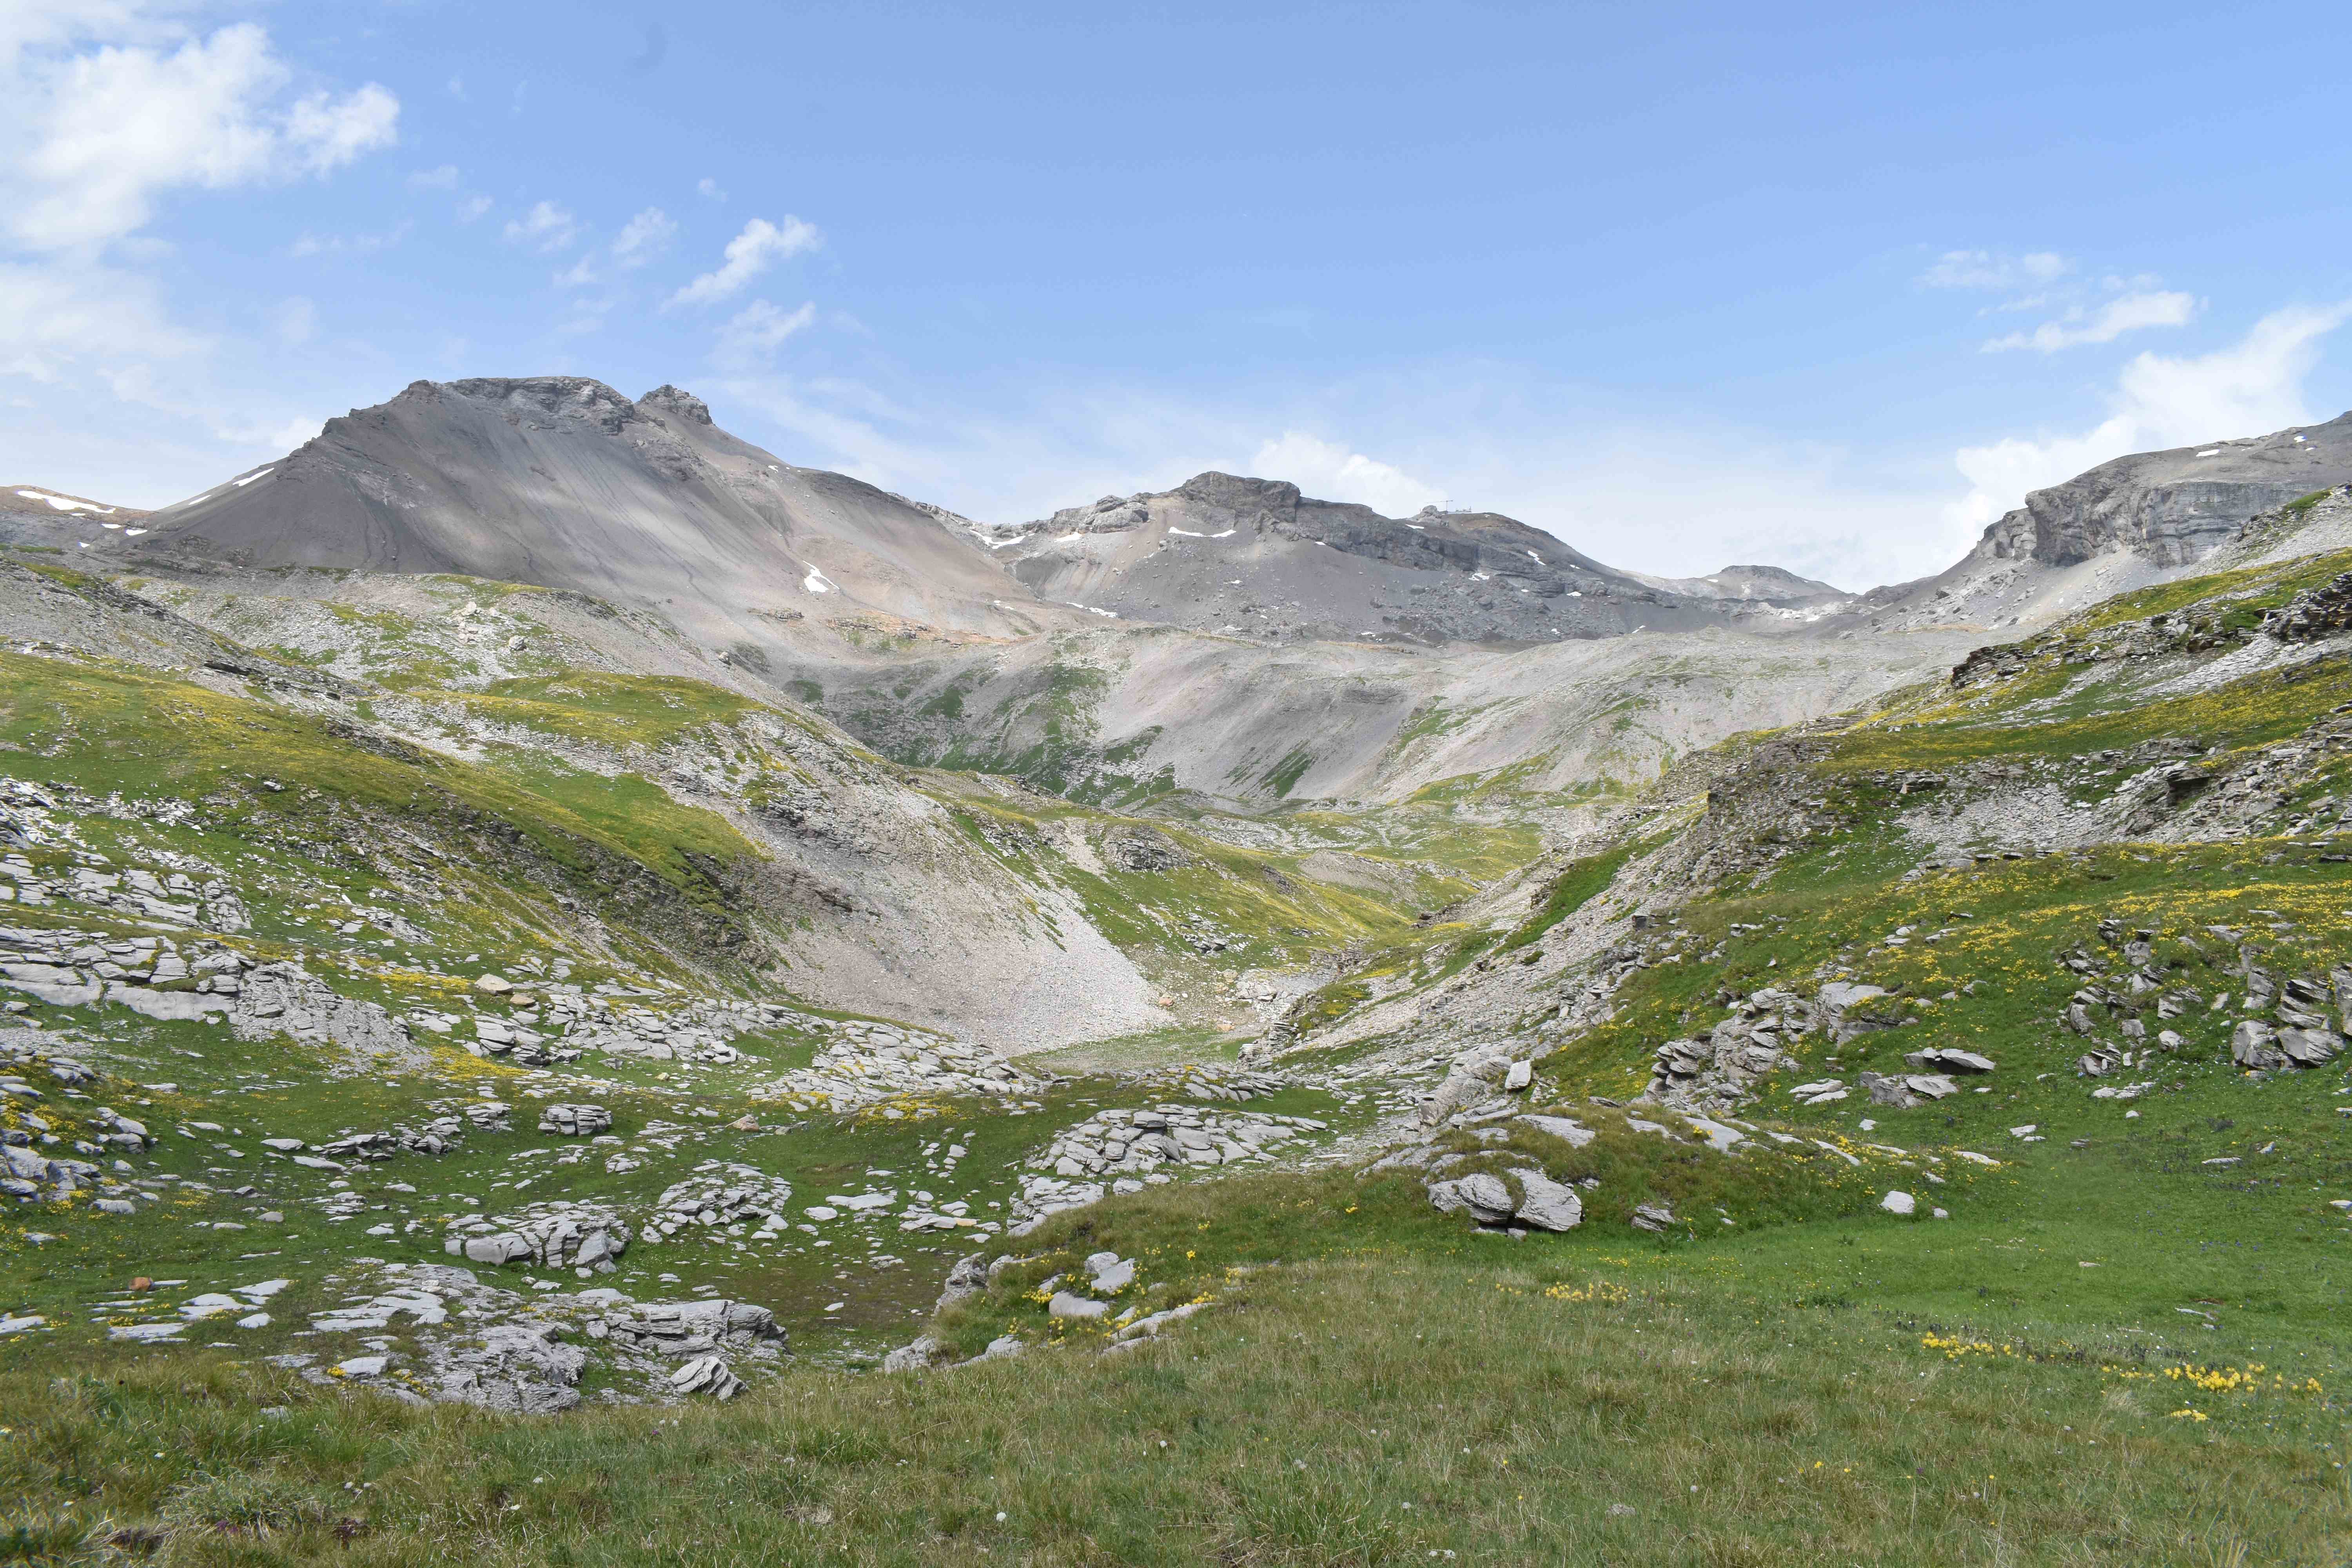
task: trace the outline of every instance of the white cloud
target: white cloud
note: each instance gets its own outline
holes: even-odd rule
[[[629,218],[610,248],[614,258],[625,270],[638,268],[655,259],[667,251],[677,232],[677,226],[658,207],[646,208]]]
[[[197,353],[210,346],[208,340],[174,326],[167,318],[156,286],[149,278],[115,268],[0,265],[0,352],[49,369],[81,357],[180,357]]]
[[[397,142],[398,99],[380,84],[369,83],[339,100],[323,92],[312,93],[294,104],[285,124],[287,141],[304,172],[322,175],[354,160],[362,153]]]
[[[698,194],[706,198],[722,202],[728,200],[728,193],[719,186],[714,178],[705,176],[698,181],[697,187]]]
[[[2160,291],[2126,293],[2093,310],[2076,305],[2059,319],[2043,323],[2030,333],[2013,333],[1984,343],[1985,353],[2029,347],[2046,353],[2081,345],[2108,342],[2129,331],[2149,328],[2187,325],[2197,310],[2197,300],[2188,293]]]
[[[592,257],[584,254],[570,268],[554,275],[552,281],[558,287],[583,287],[600,280],[592,267]]]
[[[2069,258],[2049,251],[2015,255],[1980,250],[1957,250],[1942,254],[1922,276],[1920,281],[1931,287],[2006,292],[2025,289],[2047,287],[2072,271],[2074,264]]]
[[[504,226],[504,238],[509,243],[526,243],[544,254],[568,247],[580,235],[580,227],[574,216],[551,201],[541,200],[534,205],[523,217],[510,221]]]
[[[226,26],[166,52],[159,43],[110,41],[79,54],[15,57],[0,86],[25,148],[6,170],[8,228],[19,244],[33,249],[59,250],[121,238],[146,225],[163,194],[184,187],[215,189],[326,174],[395,140],[399,102],[389,91],[373,82],[340,99],[317,91],[281,110],[275,103],[293,74],[272,52],[267,32],[250,23]]]
[[[2302,395],[2304,380],[2317,360],[2321,341],[2352,316],[2352,300],[2323,307],[2290,307],[2263,318],[2238,344],[2196,358],[2168,358],[2144,352],[2126,365],[2119,381],[2125,410],[2136,419],[2140,434],[2158,445],[2184,445],[2223,437],[2261,434],[2308,420]]]
[[[1250,476],[1291,480],[1311,498],[1359,503],[1392,517],[1411,516],[1425,507],[1444,505],[1447,499],[1444,491],[1412,478],[1397,468],[1294,429],[1260,445],[1248,468]]]
[[[2111,400],[2115,412],[2088,433],[2040,439],[2016,437],[1960,450],[1954,460],[1972,487],[1967,496],[1943,509],[1947,523],[1978,531],[2022,501],[2026,494],[2128,453],[2268,432],[2308,421],[2302,384],[2316,359],[2322,339],[2352,316],[2352,300],[2323,307],[2290,307],[2263,318],[2234,345],[2198,357],[2169,357],[2144,352],[2125,365]]]
[[[299,344],[307,342],[316,333],[317,313],[315,303],[308,297],[295,296],[283,300],[269,312],[271,330],[281,342],[290,344]]]
[[[725,247],[723,263],[717,270],[699,275],[665,301],[664,310],[684,305],[708,305],[731,297],[776,263],[816,247],[823,240],[816,227],[788,214],[780,226],[760,218],[751,219]]]
[[[724,369],[740,371],[757,367],[772,362],[775,353],[788,338],[810,326],[817,311],[812,300],[787,313],[766,300],[756,300],[729,321],[719,332],[712,359]]]
[[[457,166],[450,164],[444,164],[433,169],[414,172],[407,177],[406,184],[413,189],[431,189],[454,190],[459,183],[460,175]]]
[[[2011,437],[1986,446],[1960,448],[1954,462],[1971,487],[1968,496],[1941,509],[1948,526],[1967,533],[1977,533],[2022,501],[2027,492],[2057,483],[2136,448],[2137,425],[2128,416],[2116,415],[2085,434],[2039,440]]]
[[[371,255],[395,246],[403,241],[412,230],[414,223],[404,220],[391,230],[379,234],[337,235],[321,236],[305,232],[289,247],[289,255],[299,259],[319,255]]]
[[[469,224],[488,213],[495,204],[488,195],[475,195],[459,203],[457,212],[459,223]]]

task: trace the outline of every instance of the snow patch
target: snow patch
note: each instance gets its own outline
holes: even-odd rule
[[[833,583],[817,568],[811,566],[803,583],[803,591],[816,595],[839,591],[837,584]]]
[[[231,482],[234,487],[240,488],[260,479],[270,477],[274,472],[274,468],[265,468],[253,473],[236,479]]]
[[[1167,531],[1170,534],[1188,537],[1202,538],[1210,536],[1197,531],[1184,530],[1171,527]]]
[[[85,511],[103,515],[110,515],[116,509],[98,505],[32,489],[21,489],[15,492],[19,497],[44,502],[53,510],[64,512]]]
[[[1109,618],[1120,618],[1116,612],[1085,605],[1073,601],[1065,601],[1068,605]]]
[[[1221,539],[1233,536],[1238,530],[1233,529],[1228,529],[1219,532],[1208,535],[1211,539]]]

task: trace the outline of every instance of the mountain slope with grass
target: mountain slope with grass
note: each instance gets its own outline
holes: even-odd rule
[[[2313,1563],[2352,1552],[2342,1319],[2352,1288],[2352,491],[2265,511],[2202,563],[2001,642],[1960,630],[1847,639],[1619,638],[1516,653],[1233,646],[1187,629],[1067,631],[1002,647],[879,632],[858,678],[754,669],[645,603],[476,576],[17,549],[0,577],[0,1546],[27,1563]],[[1332,673],[1371,658],[1438,671],[1402,703]],[[1195,689],[1145,744],[1134,693]]]

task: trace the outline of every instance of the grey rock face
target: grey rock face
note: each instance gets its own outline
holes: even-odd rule
[[[616,1343],[648,1350],[666,1356],[696,1356],[720,1350],[743,1352],[769,1342],[781,1348],[787,1337],[769,1309],[746,1302],[714,1299],[677,1302],[646,1303],[604,1320],[604,1335]]]
[[[1992,526],[2016,536],[2036,561],[2063,567],[2115,550],[2127,550],[2162,566],[2193,563],[2234,535],[2251,517],[2315,491],[2352,480],[2352,413],[2325,424],[2114,459],[2064,483],[2029,494],[2024,507]]]
[[[263,965],[246,973],[231,1016],[233,1030],[240,1039],[263,1040],[282,1033],[300,1041],[333,1044],[362,1064],[388,1057],[404,1070],[422,1067],[425,1058],[414,1044],[407,1026],[373,1003],[343,997],[296,963],[281,963]]]
[[[911,503],[846,477],[793,468],[714,426],[701,400],[667,385],[635,402],[589,378],[556,376],[415,383],[388,402],[328,421],[320,436],[276,463],[145,520],[151,531],[124,547],[142,553],[258,566],[352,567],[404,574],[454,573],[581,591],[629,605],[672,601],[703,641],[723,647],[762,626],[759,613],[808,599],[845,600],[939,625],[1023,630],[993,604],[1027,597],[986,552]],[[803,592],[814,566],[828,587]]]
[[[543,1324],[505,1323],[485,1329],[479,1348],[457,1348],[446,1352],[436,1396],[492,1409],[528,1415],[551,1414],[576,1406],[581,1398],[575,1387],[587,1363],[586,1352],[555,1339],[553,1330]]]

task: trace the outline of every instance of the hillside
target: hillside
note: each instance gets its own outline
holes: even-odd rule
[[[1562,552],[1544,569],[1769,618],[1528,645],[1243,635],[1055,607],[932,510],[738,452],[673,392],[628,404],[585,382],[430,387],[331,429],[270,478],[157,514],[139,541],[18,546],[0,556],[0,1540],[27,1562],[1095,1563],[1487,1561],[2336,1563],[2352,1543],[2341,1402],[2352,1185],[2343,1121],[2352,1018],[2352,488],[2270,499],[2189,562],[2148,562],[2131,541],[2047,572],[2144,571],[2146,582],[1996,638],[1942,610],[1903,631],[1841,609],[1804,629],[1821,586],[1750,566],[1661,587]],[[1264,559],[1339,557],[1342,585],[1391,524],[1293,498]],[[847,607],[733,643],[720,623],[824,549]],[[446,445],[381,508],[369,452]],[[1501,551],[1518,524],[1453,518],[1405,531]],[[1157,528],[1257,482],[1223,479],[1105,537]]]

